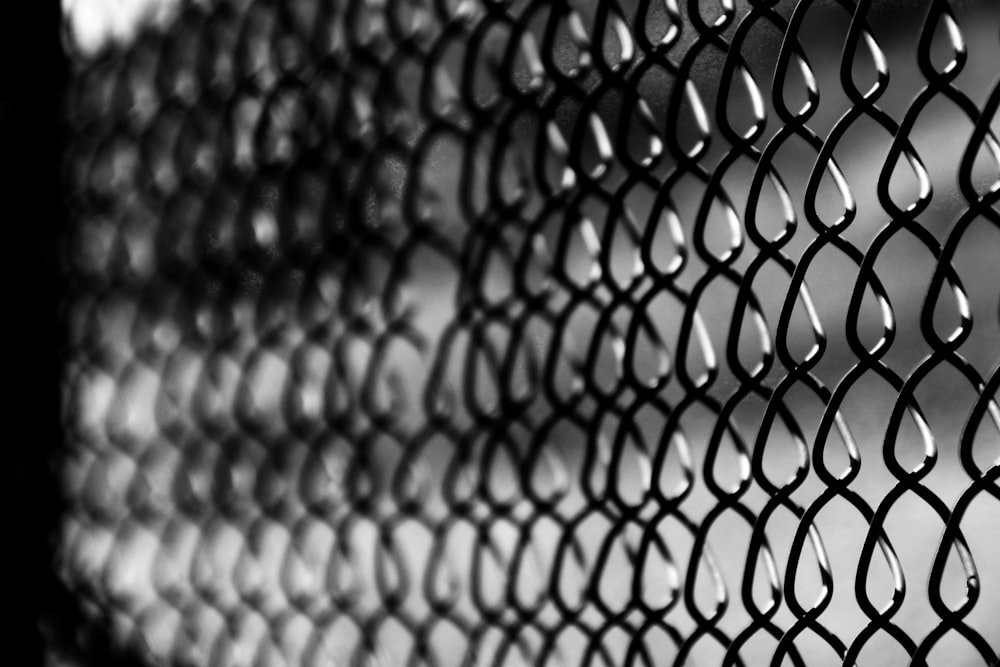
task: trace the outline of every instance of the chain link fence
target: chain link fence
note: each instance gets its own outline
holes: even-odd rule
[[[69,348],[62,374],[64,440],[56,465],[65,502],[58,529],[55,570],[81,611],[70,623],[60,608],[42,617],[52,664],[87,665],[114,653],[152,665],[565,665],[996,665],[1000,648],[1000,241],[999,12],[990,2],[784,0],[192,0],[160,6],[134,34],[99,43],[86,33],[87,10],[67,11],[62,31],[72,70],[64,107],[71,137],[65,162],[65,329]]]

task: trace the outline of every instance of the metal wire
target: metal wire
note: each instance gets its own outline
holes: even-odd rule
[[[989,531],[968,525],[1000,527],[1000,431],[996,241],[1000,148],[994,133],[1000,86],[994,81],[975,98],[963,82],[981,59],[965,40],[997,12],[964,13],[945,0],[922,3],[912,44],[885,27],[885,10],[869,0],[596,2],[466,0],[222,1],[183,3],[165,25],[147,27],[131,42],[85,51],[68,21],[65,41],[75,69],[66,109],[74,131],[64,178],[73,223],[66,240],[68,358],[64,382],[66,441],[58,463],[69,504],[59,538],[59,574],[114,644],[158,665],[431,664],[997,664],[1000,596]],[[910,571],[908,534],[935,536],[915,543],[929,566],[927,586]],[[890,93],[890,66],[901,51],[906,60],[900,93]],[[53,653],[85,664],[87,639]],[[945,129],[946,140],[927,155],[927,124]],[[958,182],[948,197],[934,196],[939,170]],[[873,497],[862,464],[887,485]],[[939,118],[943,106],[961,116],[961,130]],[[843,561],[851,530],[859,550]],[[904,247],[903,269],[887,265]],[[823,523],[832,512],[855,523]]]

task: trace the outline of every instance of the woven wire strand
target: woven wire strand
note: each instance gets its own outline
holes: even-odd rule
[[[167,25],[144,27],[132,41],[87,52],[65,31],[74,71],[66,105],[72,134],[64,178],[72,224],[65,241],[69,359],[64,375],[66,445],[58,459],[68,503],[56,566],[94,626],[52,655],[87,665],[88,634],[101,633],[155,665],[858,664],[878,644],[877,664],[932,664],[944,649],[972,664],[996,665],[1000,590],[965,524],[976,511],[1000,527],[1000,376],[996,261],[969,261],[970,245],[996,249],[1000,147],[994,134],[1000,87],[993,79],[974,97],[960,81],[978,55],[966,45],[958,2],[922,2],[903,81],[921,80],[905,104],[888,92],[895,34],[879,35],[878,2],[469,0],[217,0],[181,3]],[[935,543],[924,543],[929,581],[915,579],[896,547],[900,512],[916,503]],[[966,122],[948,152],[920,154],[923,120],[945,103]],[[909,244],[920,294],[905,303],[885,263],[897,244]],[[875,429],[850,416],[873,383],[887,407]],[[932,405],[959,393],[960,429],[940,432]],[[866,182],[856,177],[857,133],[877,149]],[[876,498],[861,491],[862,467],[883,469],[888,485]],[[934,199],[938,161],[952,180],[949,209]],[[856,531],[860,550],[846,563],[836,553],[845,531]],[[956,479],[947,498],[931,483],[937,469]],[[932,611],[931,624],[907,621],[913,603]],[[822,523],[831,511],[854,523]]]

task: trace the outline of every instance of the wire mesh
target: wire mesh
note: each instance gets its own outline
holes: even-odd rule
[[[986,3],[709,0],[343,0],[195,0],[180,3],[127,40],[95,47],[68,18],[63,29],[73,69],[65,110],[73,131],[64,173],[71,226],[65,239],[67,360],[63,377],[65,444],[57,464],[67,502],[58,537],[57,570],[90,621],[51,647],[55,664],[86,664],[96,635],[154,665],[651,665],[996,664],[1000,647],[1000,566],[995,555],[1000,524],[1000,216],[1000,145],[996,140],[1000,13]]]

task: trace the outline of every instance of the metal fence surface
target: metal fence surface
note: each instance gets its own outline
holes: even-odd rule
[[[67,353],[62,375],[64,445],[56,463],[64,499],[53,566],[81,613],[68,625],[57,608],[42,618],[52,665],[98,665],[97,647],[150,665],[263,666],[632,665],[997,665],[1000,648],[1000,121],[1000,6],[956,0],[182,0],[137,13],[138,27],[97,41],[86,29],[94,9],[66,10],[63,39],[72,68],[64,109],[70,132],[63,187],[70,223],[63,240]]]

